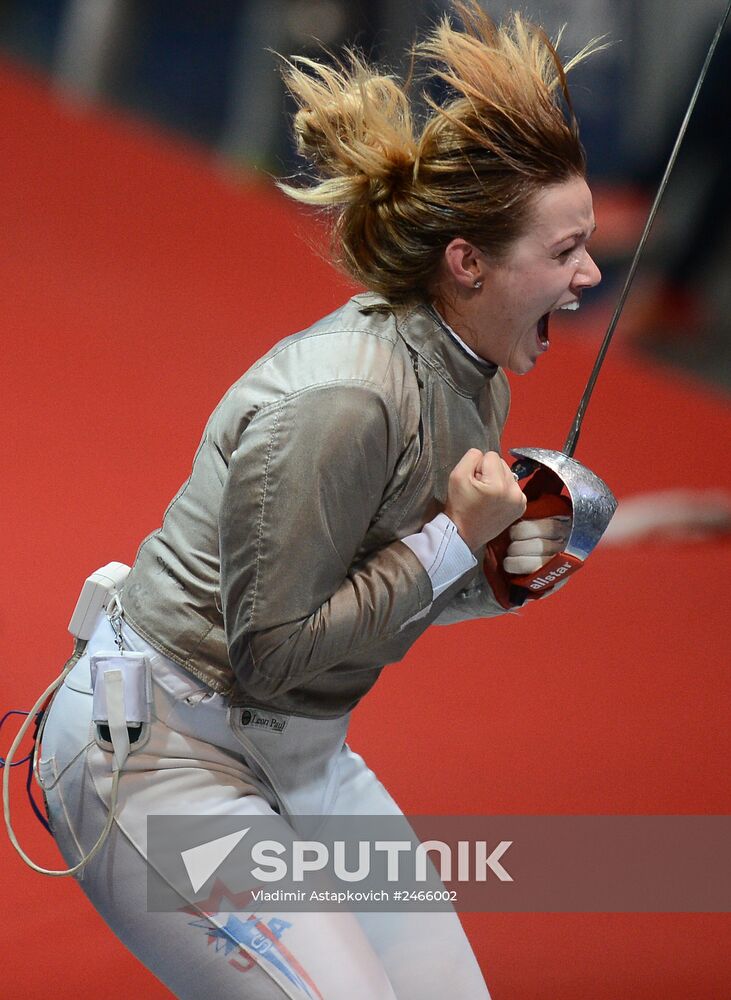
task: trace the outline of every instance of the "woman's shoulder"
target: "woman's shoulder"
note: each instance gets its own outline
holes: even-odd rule
[[[398,331],[395,312],[383,298],[373,293],[362,293],[354,296],[338,309],[320,319],[307,328],[280,341],[260,359],[231,387],[214,415],[226,423],[247,424],[256,414],[284,405],[295,396],[308,395],[321,411],[324,419],[328,418],[328,399],[334,403],[349,394],[357,395],[366,417],[368,408],[387,411],[405,431],[414,423],[418,426],[419,392],[410,355]]]
[[[398,332],[394,311],[384,299],[374,293],[356,294],[339,308],[301,331],[280,341],[247,372],[238,383],[242,388],[256,388],[259,392],[266,386],[277,397],[311,389],[357,383],[391,395],[404,384],[404,369],[410,367],[409,355]]]
[[[351,377],[379,381],[394,360],[393,355],[400,342],[393,310],[383,298],[373,293],[360,293],[352,297],[340,307],[303,330],[281,341],[259,361],[255,368],[262,365],[291,367],[294,363],[304,377],[326,380]]]

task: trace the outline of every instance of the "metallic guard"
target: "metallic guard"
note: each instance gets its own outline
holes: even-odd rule
[[[548,468],[557,475],[566,486],[573,508],[572,529],[563,552],[584,561],[598,543],[617,507],[617,500],[605,482],[581,463],[561,452],[540,448],[527,447],[509,450],[517,459],[525,459]]]

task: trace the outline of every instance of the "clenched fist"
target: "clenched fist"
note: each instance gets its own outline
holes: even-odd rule
[[[571,518],[567,516],[556,516],[532,520],[524,520],[510,527],[510,543],[503,564],[504,572],[515,575],[523,575],[536,572],[555,555],[563,550],[571,531]]]
[[[449,477],[447,502],[444,511],[456,526],[463,540],[473,552],[500,533],[523,515],[526,505],[526,498],[508,466],[496,452],[483,453],[477,449],[470,449],[455,467]]]

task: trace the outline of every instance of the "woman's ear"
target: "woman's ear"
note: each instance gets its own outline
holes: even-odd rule
[[[480,288],[484,279],[484,259],[482,253],[472,244],[459,237],[452,240],[444,250],[444,261],[447,273],[463,288]]]

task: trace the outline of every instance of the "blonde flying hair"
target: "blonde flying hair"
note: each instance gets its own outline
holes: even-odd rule
[[[463,25],[457,30],[446,15],[413,53],[426,67],[426,80],[439,80],[443,98],[426,97],[428,112],[422,128],[417,130],[409,97],[396,79],[378,72],[350,50],[346,62],[333,67],[303,57],[286,62],[284,81],[299,107],[293,122],[298,151],[312,164],[314,178],[306,187],[280,183],[281,190],[299,201],[325,209],[332,215],[335,260],[358,282],[399,304],[428,298],[448,242],[459,235],[499,262],[528,226],[534,198],[542,188],[585,175],[585,158],[567,85],[565,73],[601,46],[594,39],[564,65],[545,32],[514,12],[508,24],[497,26],[475,0],[455,0],[453,6]]]

